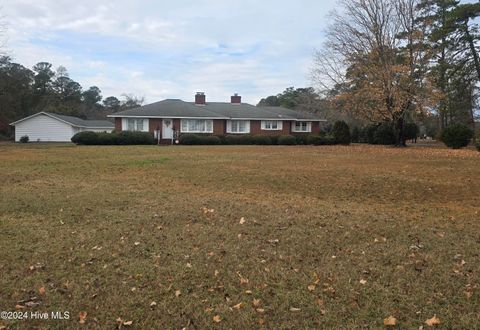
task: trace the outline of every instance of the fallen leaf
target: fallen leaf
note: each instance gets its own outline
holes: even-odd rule
[[[46,290],[45,287],[40,287],[38,291],[39,295],[44,296],[46,294]]]
[[[150,303],[150,307],[154,307],[158,304],[154,301],[153,301]]]
[[[25,309],[26,307],[22,305],[18,304],[15,306],[16,311],[17,310]]]
[[[361,284],[364,285],[368,282],[366,280],[362,279],[358,282]]]
[[[213,318],[213,321],[217,323],[221,322],[222,319],[221,318],[219,315],[215,315]]]
[[[188,268],[192,268],[192,267],[191,263],[187,263],[186,266]]]
[[[80,324],[84,324],[86,321],[87,316],[87,312],[83,311],[82,311],[80,312],[79,313],[79,322]]]
[[[256,299],[254,298],[252,302],[253,306],[257,307],[260,306],[261,301],[260,299]]]
[[[395,317],[391,316],[388,316],[390,317],[384,319],[384,325],[387,326],[395,326],[397,323],[397,319]]]
[[[248,279],[243,277],[238,271],[237,274],[240,278],[240,283],[241,285],[246,284],[250,283],[249,282],[249,280]]]
[[[134,242],[135,247],[136,246],[140,245],[140,242],[136,241],[138,242]]]
[[[6,328],[6,326],[2,325],[0,325],[0,330],[5,330]]]
[[[205,207],[202,207],[202,210],[204,214],[213,213],[214,213],[215,210],[213,209],[209,209]]]
[[[325,304],[323,300],[319,298],[318,299],[317,297],[316,302],[319,306],[320,308],[320,313],[323,315],[325,315],[326,311],[325,308]]]
[[[214,271],[214,275],[216,278],[219,274],[219,271],[217,270]]]
[[[176,290],[175,292],[175,296],[178,297],[181,295],[181,291],[180,290]]]
[[[314,284],[310,285],[307,287],[310,292],[312,292],[316,289],[316,285],[312,285]]]
[[[292,312],[298,312],[302,310],[299,308],[291,307],[290,310]]]
[[[215,309],[211,308],[205,308],[204,312],[205,311],[207,313],[209,313],[213,311]]]
[[[437,325],[438,325],[442,322],[441,321],[435,314],[432,318],[426,320],[425,323],[426,324],[431,327]]]
[[[133,321],[129,320],[131,321],[124,321],[123,324],[125,326],[131,326],[133,323]]]
[[[232,307],[236,309],[241,309],[242,305],[243,307],[243,302],[241,302],[237,304]]]
[[[239,222],[240,225],[243,225],[246,221],[244,217],[241,217],[241,218]]]
[[[251,293],[252,295],[252,291],[250,290],[246,290],[245,293],[250,295]]]
[[[261,308],[258,308],[255,310],[259,313],[263,313],[261,314],[265,313],[265,309]]]

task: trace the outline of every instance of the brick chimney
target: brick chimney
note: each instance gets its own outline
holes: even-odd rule
[[[236,93],[232,96],[231,97],[231,103],[234,104],[241,104],[241,96],[240,96]]]
[[[197,92],[195,96],[195,105],[205,105],[206,101],[206,97],[204,92]]]

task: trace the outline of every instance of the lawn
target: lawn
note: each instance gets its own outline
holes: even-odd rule
[[[404,149],[376,146],[283,147],[279,146],[143,147],[80,147],[69,145],[2,144],[0,148],[0,311],[70,312],[69,320],[0,320],[0,329],[47,328],[157,329],[250,328],[383,328],[385,318],[393,315],[402,329],[418,328],[435,315],[441,320],[438,328],[473,329],[480,323],[480,153],[473,150],[448,150],[443,148],[411,147]]]

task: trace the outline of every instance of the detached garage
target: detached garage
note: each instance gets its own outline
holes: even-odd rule
[[[75,117],[46,112],[40,112],[9,124],[15,127],[15,141],[20,141],[21,136],[28,136],[30,142],[70,142],[73,135],[82,131],[107,132],[112,132],[114,128],[114,124],[106,120],[85,120]]]

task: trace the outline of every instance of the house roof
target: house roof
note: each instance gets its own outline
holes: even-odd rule
[[[11,125],[15,125],[23,121],[37,116],[42,114],[59,120],[73,126],[85,128],[114,128],[114,124],[107,120],[85,120],[77,117],[47,112],[39,112],[32,115],[21,119],[10,124]]]
[[[205,105],[197,105],[192,102],[187,102],[177,99],[167,99],[137,108],[123,111],[108,116],[111,117],[139,117],[162,118],[192,118],[215,119],[255,119],[260,120],[264,119],[269,120],[301,120],[324,121],[326,120],[314,115],[280,107],[259,107],[244,103],[206,102]]]

